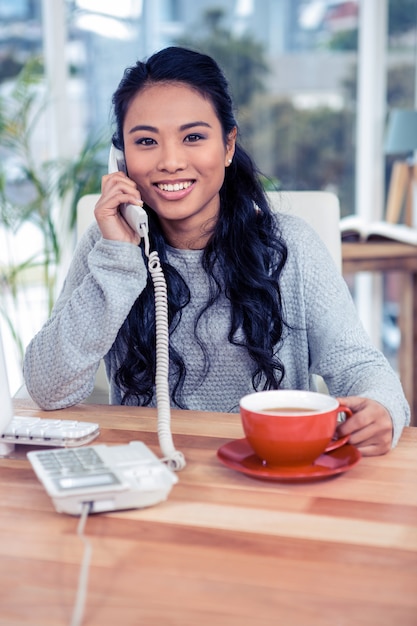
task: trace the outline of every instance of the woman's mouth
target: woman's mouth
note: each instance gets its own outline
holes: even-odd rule
[[[182,181],[184,182],[168,183],[156,183],[157,188],[165,192],[175,192],[185,190],[189,188],[193,183],[195,181]]]

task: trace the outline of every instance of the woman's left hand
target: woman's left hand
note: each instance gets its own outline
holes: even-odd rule
[[[378,402],[367,398],[352,396],[347,397],[339,397],[337,400],[352,410],[353,415],[337,428],[340,436],[350,435],[349,442],[357,448],[365,456],[385,455],[391,448],[393,433],[393,427],[391,418],[389,413],[385,407]]]

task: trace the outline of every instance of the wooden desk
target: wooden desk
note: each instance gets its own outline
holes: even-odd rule
[[[397,448],[384,457],[364,458],[346,474],[321,482],[305,484],[282,484],[259,481],[228,469],[217,460],[216,451],[225,442],[243,436],[239,415],[173,411],[172,426],[176,446],[185,454],[187,464],[167,501],[149,509],[95,515],[87,519],[86,534],[91,538],[93,549],[84,626],[279,626],[377,626],[417,626],[417,428],[406,428]],[[57,513],[25,458],[27,448],[19,447],[12,458],[0,459],[0,625],[5,626],[65,626],[69,624],[83,550],[82,542],[76,534],[77,518]],[[155,410],[83,405],[56,413],[58,417],[100,421],[102,429],[101,443],[126,443],[133,439],[143,439],[158,455]]]
[[[392,271],[401,272],[403,282],[401,292],[399,322],[401,334],[401,343],[399,351],[399,373],[406,397],[411,407],[411,414],[414,419],[413,425],[417,425],[417,293],[417,250],[415,246],[392,242],[370,242],[366,243],[342,243],[343,271],[344,275],[365,271],[370,272],[388,272]]]

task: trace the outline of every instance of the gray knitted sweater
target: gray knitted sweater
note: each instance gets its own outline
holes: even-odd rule
[[[361,325],[346,285],[328,252],[316,233],[303,220],[281,213],[279,219],[281,231],[288,247],[288,258],[280,279],[285,318],[288,323],[278,355],[286,368],[281,388],[314,389],[312,374],[319,374],[323,377],[331,394],[335,396],[359,395],[377,400],[387,408],[393,420],[395,446],[403,428],[409,421],[409,410],[398,378],[384,357],[371,343]],[[93,224],[79,243],[63,288],[49,320],[27,347],[24,365],[25,382],[33,399],[44,409],[58,409],[81,402],[91,393],[99,360],[104,357],[110,384],[110,400],[113,405],[121,403],[121,393],[114,380],[117,369],[123,359],[115,339],[136,298],[145,287],[147,272],[140,249],[132,244],[105,240],[101,236],[98,226]],[[201,345],[194,339],[194,320],[207,299],[208,279],[201,265],[202,251],[168,248],[168,261],[180,272],[190,289],[191,301],[183,310],[181,321],[171,337],[171,343],[183,356],[187,370],[183,396],[189,409],[237,413],[240,397],[253,391],[252,380],[253,364],[245,348],[229,344],[230,307],[226,297],[222,297],[199,322],[199,334],[203,337],[210,354],[210,370],[206,371]]]

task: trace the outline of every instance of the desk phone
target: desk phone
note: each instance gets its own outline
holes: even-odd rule
[[[109,446],[105,444],[68,449],[54,449],[30,451],[27,456],[38,478],[52,499],[57,511],[81,516],[84,503],[90,503],[90,513],[147,507],[166,499],[174,484],[178,482],[178,478],[143,442],[133,441],[126,445]]]

